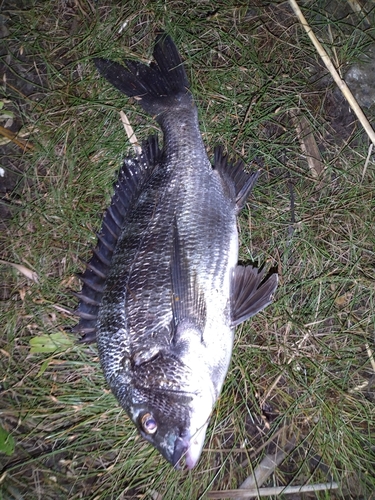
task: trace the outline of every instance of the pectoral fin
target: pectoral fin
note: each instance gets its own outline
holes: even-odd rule
[[[191,268],[187,257],[184,253],[180,240],[177,226],[177,222],[175,219],[173,231],[173,247],[170,271],[171,275],[172,295],[173,329],[174,331],[178,330],[178,326],[182,321],[195,324],[198,329],[203,332],[206,320],[206,304],[203,291],[200,289],[196,274]]]
[[[231,307],[232,325],[236,326],[248,319],[263,309],[272,302],[273,296],[278,284],[278,275],[274,273],[265,276],[265,271],[264,267],[260,269],[250,266],[236,266],[232,279]]]

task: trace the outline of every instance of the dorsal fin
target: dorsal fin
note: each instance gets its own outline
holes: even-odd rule
[[[214,152],[214,169],[218,171],[225,186],[229,196],[231,196],[234,190],[235,201],[237,207],[237,211],[239,211],[243,208],[250,193],[256,182],[259,175],[259,171],[248,173],[245,172],[244,167],[245,167],[244,162],[240,160],[234,163],[229,160],[227,155],[224,154],[221,146],[216,146]]]
[[[130,157],[126,158],[120,171],[115,186],[115,191],[110,204],[104,215],[96,247],[90,260],[86,265],[86,270],[79,277],[84,284],[80,293],[72,292],[80,301],[75,314],[80,317],[80,322],[71,330],[82,335],[81,341],[87,343],[94,342],[96,338],[96,321],[104,289],[106,279],[108,275],[112,258],[115,248],[128,214],[135,200],[137,200],[144,184],[155,167],[159,163],[161,154],[158,144],[157,136],[151,136],[143,143],[141,154],[137,157]]]
[[[243,322],[263,309],[272,302],[273,296],[278,284],[278,277],[277,273],[272,273],[265,276],[265,268],[258,269],[252,266],[237,266],[232,277],[231,296],[231,307],[232,325],[236,326]]]

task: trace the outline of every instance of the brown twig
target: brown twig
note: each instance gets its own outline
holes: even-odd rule
[[[8,139],[13,142],[23,150],[24,152],[33,150],[34,146],[29,142],[17,137],[18,134],[11,131],[0,125],[0,134],[7,138]]]

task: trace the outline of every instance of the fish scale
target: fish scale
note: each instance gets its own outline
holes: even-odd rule
[[[126,159],[120,173],[114,196],[104,218],[97,246],[82,278],[83,284],[77,314],[81,318],[74,330],[82,335],[82,341],[97,341],[101,365],[108,385],[141,434],[175,467],[193,468],[200,457],[210,416],[220,393],[230,363],[235,326],[260,311],[270,303],[277,286],[277,273],[265,273],[265,267],[238,266],[238,237],[236,216],[243,206],[258,176],[258,172],[246,173],[241,162],[234,164],[227,159],[220,148],[215,148],[215,162],[212,166],[207,156],[200,132],[197,111],[182,62],[174,43],[167,34],[157,36],[154,48],[154,61],[148,66],[136,61],[126,61],[126,67],[105,59],[97,59],[95,63],[100,73],[119,90],[137,101],[160,124],[163,134],[163,149],[159,149],[157,137],[150,137],[142,146],[142,154]]]

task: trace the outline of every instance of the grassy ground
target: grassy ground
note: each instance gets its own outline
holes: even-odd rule
[[[38,275],[35,282],[8,264],[0,264],[2,293],[1,314],[0,485],[1,499],[197,499],[212,490],[237,488],[266,455],[285,449],[287,457],[264,484],[276,486],[338,482],[339,490],[279,498],[374,498],[375,476],[374,301],[374,162],[366,163],[369,143],[326,75],[308,39],[285,2],[167,2],[157,1],[101,2],[80,0],[49,2],[4,2],[1,20],[6,50],[7,81],[3,80],[4,108],[11,112],[34,148],[24,152],[16,145],[6,145],[5,174],[13,186],[2,197],[8,218],[0,235],[1,260],[24,266]],[[140,140],[155,129],[155,123],[97,76],[90,58],[101,55],[120,60],[125,57],[149,58],[155,32],[160,26],[172,35],[183,55],[200,112],[201,129],[210,154],[217,143],[249,163],[255,155],[263,160],[263,172],[252,199],[240,217],[241,261],[268,259],[279,267],[280,284],[274,304],[237,330],[232,363],[221,397],[214,412],[200,463],[192,472],[176,472],[140,439],[104,383],[95,346],[79,346],[64,329],[76,323],[70,312],[76,305],[68,289],[80,289],[75,274],[83,269],[80,258],[88,259],[120,162],[130,148],[119,119],[119,110],[124,108]],[[305,13],[332,58],[342,71],[372,44],[374,33],[360,14],[350,10],[349,3],[305,2]],[[318,179],[314,174],[318,162],[308,164],[301,148],[300,125],[306,123],[317,144],[324,172]]]

